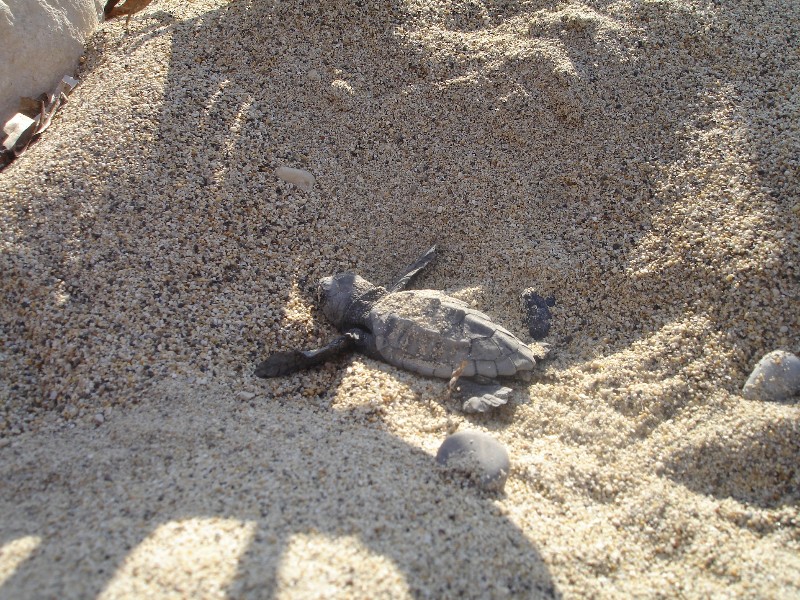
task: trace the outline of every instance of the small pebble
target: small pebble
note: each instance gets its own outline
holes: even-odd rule
[[[247,401],[251,400],[256,397],[256,394],[251,392],[243,391],[241,391],[237,393],[237,398],[241,399],[242,400]]]
[[[784,401],[800,393],[800,358],[793,354],[782,350],[776,350],[765,355],[757,364],[742,389],[742,395],[750,400]]]
[[[476,431],[465,431],[453,434],[447,437],[438,450],[436,458],[437,463],[460,472],[464,472],[474,479],[484,489],[494,491],[502,491],[506,482],[510,468],[509,456],[506,448],[490,435]]]
[[[522,298],[523,303],[526,314],[526,324],[532,338],[536,340],[540,340],[546,336],[550,330],[552,315],[549,308],[555,304],[555,300],[552,296],[546,299],[533,291],[533,289],[528,289],[523,293]]]
[[[348,109],[352,106],[355,93],[353,88],[348,82],[340,79],[337,79],[332,82],[328,90],[328,98],[339,108],[344,110]]]
[[[286,182],[294,184],[295,186],[304,191],[311,191],[315,183],[315,178],[311,173],[305,170],[289,167],[280,167],[276,169],[275,173],[278,178]]]
[[[101,425],[104,423],[105,419],[104,415],[102,413],[98,413],[93,416],[93,422],[97,425]]]

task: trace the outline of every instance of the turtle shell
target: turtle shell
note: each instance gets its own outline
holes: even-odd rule
[[[493,322],[489,316],[445,294],[431,290],[411,290],[387,294],[374,304],[367,318],[378,352],[388,363],[423,375],[450,378],[463,361],[467,361],[462,376],[469,377],[477,375],[488,377],[512,377],[521,372],[532,370],[535,364],[534,354],[526,344],[507,330]]]

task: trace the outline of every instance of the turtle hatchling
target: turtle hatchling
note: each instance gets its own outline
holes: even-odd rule
[[[463,402],[463,410],[467,412],[485,412],[508,401],[511,389],[498,383],[497,377],[513,377],[528,380],[536,362],[533,350],[509,331],[493,322],[489,316],[437,290],[406,290],[413,281],[436,257],[435,245],[408,267],[403,275],[388,289],[374,285],[354,273],[346,272],[320,279],[320,287],[324,297],[323,312],[343,334],[325,346],[316,350],[279,352],[272,355],[258,366],[255,374],[260,377],[276,377],[318,365],[350,350],[357,350],[370,357],[422,375],[450,379],[450,392]]]

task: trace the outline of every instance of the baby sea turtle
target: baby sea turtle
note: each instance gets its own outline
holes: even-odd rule
[[[412,282],[436,257],[435,245],[408,267],[402,277],[388,289],[370,283],[358,275],[347,272],[321,279],[320,286],[324,297],[323,312],[343,334],[322,348],[308,351],[292,351],[275,353],[257,367],[255,374],[260,377],[280,376],[323,363],[349,350],[355,349],[368,356],[422,375],[451,379],[450,391],[463,401],[463,409],[468,412],[483,412],[507,402],[511,389],[496,382],[496,377],[513,377],[528,379],[536,361],[532,349],[509,331],[493,322],[489,316],[456,299],[434,290],[405,290]]]

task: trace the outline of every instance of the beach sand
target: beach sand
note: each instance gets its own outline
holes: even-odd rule
[[[0,176],[0,598],[172,597],[389,598],[414,597],[796,597],[800,592],[799,405],[744,400],[739,391],[756,361],[772,349],[800,350],[800,3],[669,1],[557,3],[533,1],[268,2],[256,0],[156,0],[124,29],[124,20],[106,22],[88,44],[77,87],[47,133]],[[253,377],[254,366],[272,351],[320,346],[336,333],[318,308],[316,282],[323,276],[348,269],[386,285],[435,241],[440,257],[418,283],[471,302],[528,342],[520,296],[527,288],[555,298],[549,355],[508,406],[485,416],[464,415],[445,393],[445,384],[356,355],[308,372],[269,381]],[[434,456],[446,435],[457,430],[485,430],[507,446],[513,466],[503,494],[489,494],[436,467]],[[280,165],[306,169],[317,178],[313,191],[302,191],[274,176]]]

